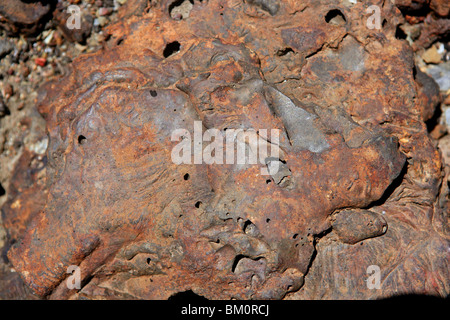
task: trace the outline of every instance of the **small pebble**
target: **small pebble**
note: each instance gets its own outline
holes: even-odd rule
[[[25,78],[30,74],[30,70],[28,66],[24,65],[21,70],[21,73],[24,78]]]
[[[58,29],[53,35],[53,43],[52,41],[51,45],[61,46],[61,45],[63,42],[63,38],[60,32],[59,31]]]
[[[104,26],[110,21],[106,18],[107,17],[101,16],[98,19],[99,25],[103,27]]]
[[[10,98],[13,94],[13,88],[9,83],[5,83],[3,86],[3,90],[2,90],[3,92],[2,93],[6,100]]]
[[[46,60],[45,58],[35,58],[35,63],[40,66],[43,67],[45,66],[47,61]]]
[[[52,76],[54,74],[54,70],[53,69],[49,69],[44,71],[43,71],[42,75],[44,78],[48,78]]]
[[[13,44],[8,40],[6,39],[0,39],[0,58],[12,51],[14,48]]]
[[[433,46],[427,50],[422,54],[422,58],[426,63],[431,64],[437,64],[440,62],[441,62],[442,57],[439,53],[435,46]]]
[[[447,126],[450,131],[450,108],[446,108],[444,111],[444,119]]]
[[[102,7],[98,9],[98,16],[106,16],[111,14],[113,10],[111,9],[113,8],[108,8]]]
[[[52,29],[46,37],[45,37],[44,42],[47,46],[48,45],[52,42],[54,33],[54,29],[53,31]]]

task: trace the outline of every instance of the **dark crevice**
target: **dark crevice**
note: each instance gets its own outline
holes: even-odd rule
[[[332,231],[332,227],[329,227],[329,228],[314,236],[312,244],[313,246],[313,252],[311,256],[310,260],[305,272],[304,277],[306,277],[307,276],[312,265],[316,258],[317,254],[317,241],[327,235]],[[302,246],[304,245],[303,243]]]
[[[276,56],[284,56],[288,54],[289,53],[295,53],[293,49],[289,47],[283,49],[279,49],[276,54],[278,55]]]
[[[311,58],[315,55],[321,51],[322,51],[324,44],[322,44],[320,48],[316,50],[305,56],[305,60]]]
[[[11,113],[8,107],[0,100],[0,118],[2,118],[2,117],[11,115]]]
[[[250,259],[254,261],[260,261],[266,259],[263,257],[251,258],[251,257],[244,255],[240,254],[235,257],[233,262],[231,271],[234,273],[239,263],[242,259]]]
[[[397,5],[397,6],[400,10],[403,16],[407,15],[409,16],[426,17],[431,11],[432,10],[428,7],[430,6],[425,5],[419,1],[413,1],[407,6]]]
[[[315,260],[316,256],[317,256],[316,241],[314,238],[313,243],[313,247],[314,249],[312,254],[308,265],[305,272],[304,277],[306,277],[307,276],[312,265]]]
[[[248,258],[247,256],[241,255],[237,255],[234,260],[233,262],[231,271],[234,273],[237,266],[240,260],[244,258]]]
[[[164,58],[167,58],[180,51],[181,46],[179,42],[178,41],[174,41],[172,42],[167,44],[164,50],[163,49],[163,54]]]
[[[245,221],[245,222],[243,226],[243,232],[245,233],[247,228],[253,223],[249,220]]]
[[[122,37],[120,38],[116,41],[116,45],[118,46],[122,44],[124,40],[124,38]]]
[[[258,237],[260,234],[258,229],[256,225],[254,224],[249,220],[246,220],[242,227],[244,233],[253,237]]]
[[[81,145],[85,144],[87,140],[85,136],[81,135],[79,135],[77,141],[78,139],[78,143]]]
[[[400,173],[392,182],[385,191],[380,199],[374,201],[365,208],[363,209],[369,209],[378,206],[383,205],[389,198],[393,193],[401,184],[405,175],[406,175],[408,167],[408,161],[405,161],[404,165]]]
[[[346,23],[346,19],[342,12],[338,9],[333,9],[328,12],[325,17],[325,21],[330,24],[340,26],[345,24]]]
[[[6,192],[2,185],[0,183],[0,197],[6,194]]]
[[[429,120],[425,121],[426,127],[427,125],[427,130],[429,133],[432,132],[439,123],[441,115],[442,115],[442,111],[440,106],[437,106],[433,115]]]
[[[84,279],[81,282],[81,286],[80,291],[85,287],[94,279],[94,275],[90,275],[88,276]]]
[[[7,240],[2,248],[0,248],[1,250],[0,254],[2,259],[5,264],[9,264],[9,260],[7,256],[7,254],[10,248],[16,243],[16,239],[10,239],[10,237],[11,236],[7,235]]]
[[[406,33],[402,30],[401,25],[399,25],[396,27],[395,38],[401,40],[405,40],[407,37]]]
[[[172,295],[168,298],[168,300],[181,302],[188,301],[209,301],[206,298],[199,295],[198,295],[191,290],[186,290],[188,291],[180,292],[176,293]]]
[[[315,239],[319,239],[322,238],[328,234],[332,231],[332,227],[328,227],[330,228],[326,229],[319,233],[314,235]]]

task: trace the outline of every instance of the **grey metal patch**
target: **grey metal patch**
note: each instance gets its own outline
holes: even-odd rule
[[[308,112],[300,107],[294,104],[291,99],[273,87],[267,86],[265,90],[274,112],[283,122],[289,137],[291,143],[294,148],[305,149],[317,153],[321,153],[330,147],[323,133],[315,125],[314,120],[317,116]]]

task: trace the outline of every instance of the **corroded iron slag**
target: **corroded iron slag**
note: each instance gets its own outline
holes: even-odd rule
[[[121,298],[164,299],[187,290],[210,299],[369,299],[408,293],[448,295],[450,289],[447,187],[443,182],[441,156],[427,134],[425,121],[430,119],[439,100],[435,84],[414,67],[412,52],[406,41],[395,38],[396,26],[404,20],[400,12],[387,1],[377,1],[386,22],[380,30],[367,28],[365,10],[369,3],[337,1],[222,0],[194,2],[189,15],[172,19],[171,12],[179,2],[154,0],[145,11],[135,12],[109,29],[110,37],[104,50],[75,59],[70,74],[43,86],[37,106],[47,122],[49,140],[45,187],[36,188],[36,200],[13,206],[22,195],[7,202],[2,211],[10,235],[18,241],[8,251],[9,261],[36,295],[55,299],[72,298]],[[192,131],[194,121],[202,121],[204,129],[280,129],[280,175],[260,176],[261,165],[175,165],[171,160],[171,132],[182,127]],[[83,288],[69,290],[66,284],[68,266],[80,266]],[[366,284],[368,266],[380,266],[381,290],[371,290]]]

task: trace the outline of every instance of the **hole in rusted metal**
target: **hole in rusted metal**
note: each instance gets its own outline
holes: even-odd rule
[[[85,144],[87,140],[85,136],[81,135],[79,135],[77,141],[78,139],[78,143],[81,145]]]
[[[342,12],[338,9],[333,9],[328,12],[325,17],[325,21],[330,24],[340,26],[345,24],[346,23],[346,19]]]
[[[294,53],[294,50],[292,48],[288,47],[287,48],[281,49],[280,48],[277,52],[277,56],[284,56],[290,53]]]
[[[167,58],[172,55],[178,52],[179,52],[181,46],[179,42],[178,41],[174,41],[172,42],[167,44],[163,52],[164,59],[165,58]]]
[[[401,29],[401,25],[398,25],[396,28],[395,37],[396,39],[403,40],[407,38],[407,36],[405,32]]]
[[[120,38],[116,41],[116,45],[118,46],[122,44],[124,40],[124,38],[122,37]]]
[[[5,194],[6,192],[2,185],[0,183],[0,196],[6,195]]]

